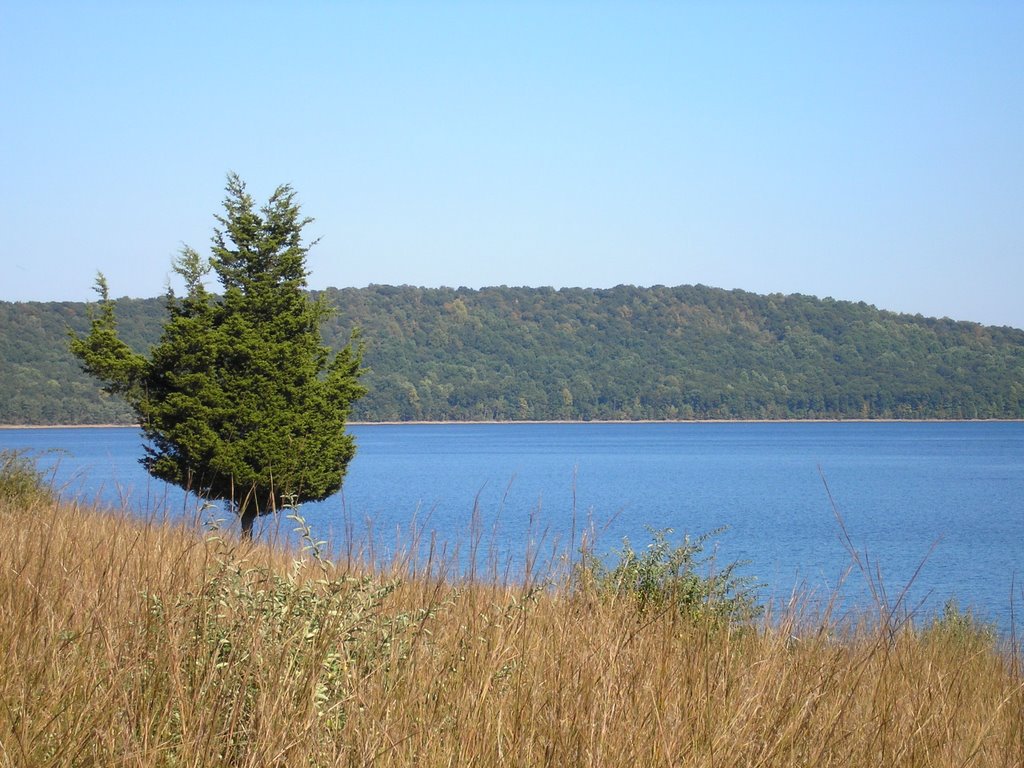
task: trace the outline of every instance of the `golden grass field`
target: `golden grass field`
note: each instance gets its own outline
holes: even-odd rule
[[[240,542],[229,533],[202,530],[54,501],[46,492],[0,486],[0,767],[126,766],[609,766],[1024,766],[1024,682],[1017,652],[960,614],[927,625],[870,619],[854,625],[807,615],[796,599],[789,609],[747,623],[722,621],[649,605],[558,569],[523,584],[473,582],[398,563],[382,573],[353,562],[331,563],[312,552]]]

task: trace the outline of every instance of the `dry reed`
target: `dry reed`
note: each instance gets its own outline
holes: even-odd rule
[[[313,553],[241,543],[227,534],[198,532],[160,520],[143,521],[42,498],[0,500],[0,767],[56,766],[499,766],[1024,766],[1024,698],[1018,655],[969,623],[894,627],[867,623],[843,631],[827,618],[809,621],[796,602],[786,612],[749,625],[703,620],[669,609],[640,611],[629,599],[606,599],[599,591],[568,579],[501,585],[413,572],[409,563],[374,573],[356,563],[333,564]]]

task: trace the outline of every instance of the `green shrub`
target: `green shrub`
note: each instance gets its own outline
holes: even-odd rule
[[[247,752],[251,735],[259,730],[260,697],[269,694],[291,702],[289,711],[301,711],[305,700],[312,706],[320,728],[337,735],[347,722],[354,689],[359,680],[407,657],[417,630],[433,611],[428,608],[410,612],[386,612],[383,604],[401,582],[339,573],[323,554],[323,542],[314,540],[310,528],[290,505],[303,546],[289,573],[280,573],[273,565],[250,562],[248,545],[223,536],[215,523],[207,537],[213,556],[207,566],[202,590],[179,595],[170,603],[157,594],[146,594],[153,630],[163,636],[154,639],[156,647],[174,647],[174,656],[188,660],[190,697],[210,701],[206,706],[209,718],[223,717],[223,732],[233,733],[229,752],[237,757]],[[176,708],[171,713],[172,724],[182,719]],[[172,733],[172,746],[181,735]]]
[[[612,568],[596,558],[584,558],[581,582],[596,590],[603,598],[626,598],[634,601],[639,612],[675,610],[686,618],[733,622],[747,621],[760,614],[752,578],[736,576],[736,569],[745,563],[736,561],[717,569],[713,554],[704,554],[708,540],[725,530],[721,528],[693,538],[685,536],[681,544],[672,544],[668,538],[673,529],[656,530],[648,528],[653,538],[644,551],[637,552],[626,538]]]
[[[997,632],[994,625],[976,618],[970,610],[962,610],[955,599],[949,599],[945,604],[941,614],[933,619],[930,625],[925,628],[924,635],[927,640],[934,640],[951,643],[966,647],[975,647],[979,650],[993,648],[997,639]]]
[[[0,449],[0,502],[18,503],[23,504],[53,500],[54,496],[50,486],[37,468],[35,461],[23,450]]]

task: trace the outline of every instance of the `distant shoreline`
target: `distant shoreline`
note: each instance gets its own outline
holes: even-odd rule
[[[138,426],[133,424],[113,423],[100,423],[98,424],[56,424],[50,425],[28,424],[0,424],[0,430],[29,429],[47,430],[48,429],[84,429],[107,428],[138,428]]]
[[[831,424],[854,423],[951,423],[1024,423],[1024,419],[870,419],[853,418],[849,419],[703,419],[669,420],[518,420],[492,421],[471,420],[459,421],[454,420],[440,421],[348,421],[347,426],[396,426],[409,425],[432,426],[457,425],[505,425],[582,424],[773,424],[795,423],[804,424],[824,423]],[[92,429],[105,428],[124,428],[138,429],[138,424],[102,423],[98,424],[70,424],[36,425],[0,424],[0,430]]]

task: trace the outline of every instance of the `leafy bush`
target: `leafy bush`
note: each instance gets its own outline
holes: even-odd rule
[[[980,620],[969,610],[962,610],[955,599],[949,599],[945,604],[941,615],[934,618],[929,626],[925,628],[923,635],[928,640],[938,640],[966,647],[975,647],[979,650],[993,648],[997,639],[997,633],[994,625]]]
[[[300,709],[310,705],[320,728],[338,735],[347,721],[354,688],[361,679],[401,660],[409,653],[416,629],[431,615],[431,609],[387,614],[382,605],[401,582],[339,574],[322,553],[323,542],[314,540],[310,528],[291,506],[295,523],[303,544],[303,557],[294,560],[291,571],[283,574],[271,565],[248,562],[248,547],[221,535],[215,524],[206,539],[213,552],[201,590],[178,596],[170,605],[158,594],[146,594],[159,647],[175,646],[174,655],[192,662],[189,684],[194,696],[218,702],[207,706],[208,717],[224,717],[224,732],[234,733],[227,758],[239,757],[251,748],[251,735],[257,731],[261,698],[274,695]],[[171,722],[179,722],[181,714],[172,710]]]
[[[53,495],[43,475],[38,469],[34,460],[29,457],[24,450],[0,450],[0,502],[31,503],[52,500]]]
[[[668,538],[673,529],[656,530],[648,528],[653,538],[644,551],[636,552],[627,538],[617,556],[617,562],[610,568],[597,558],[584,558],[582,582],[597,590],[603,597],[629,599],[635,601],[638,612],[676,610],[685,618],[732,622],[752,619],[760,613],[752,578],[736,576],[735,570],[745,563],[734,561],[717,570],[713,554],[704,554],[708,540],[725,530],[720,528],[694,538],[686,535],[681,544],[672,544]]]

